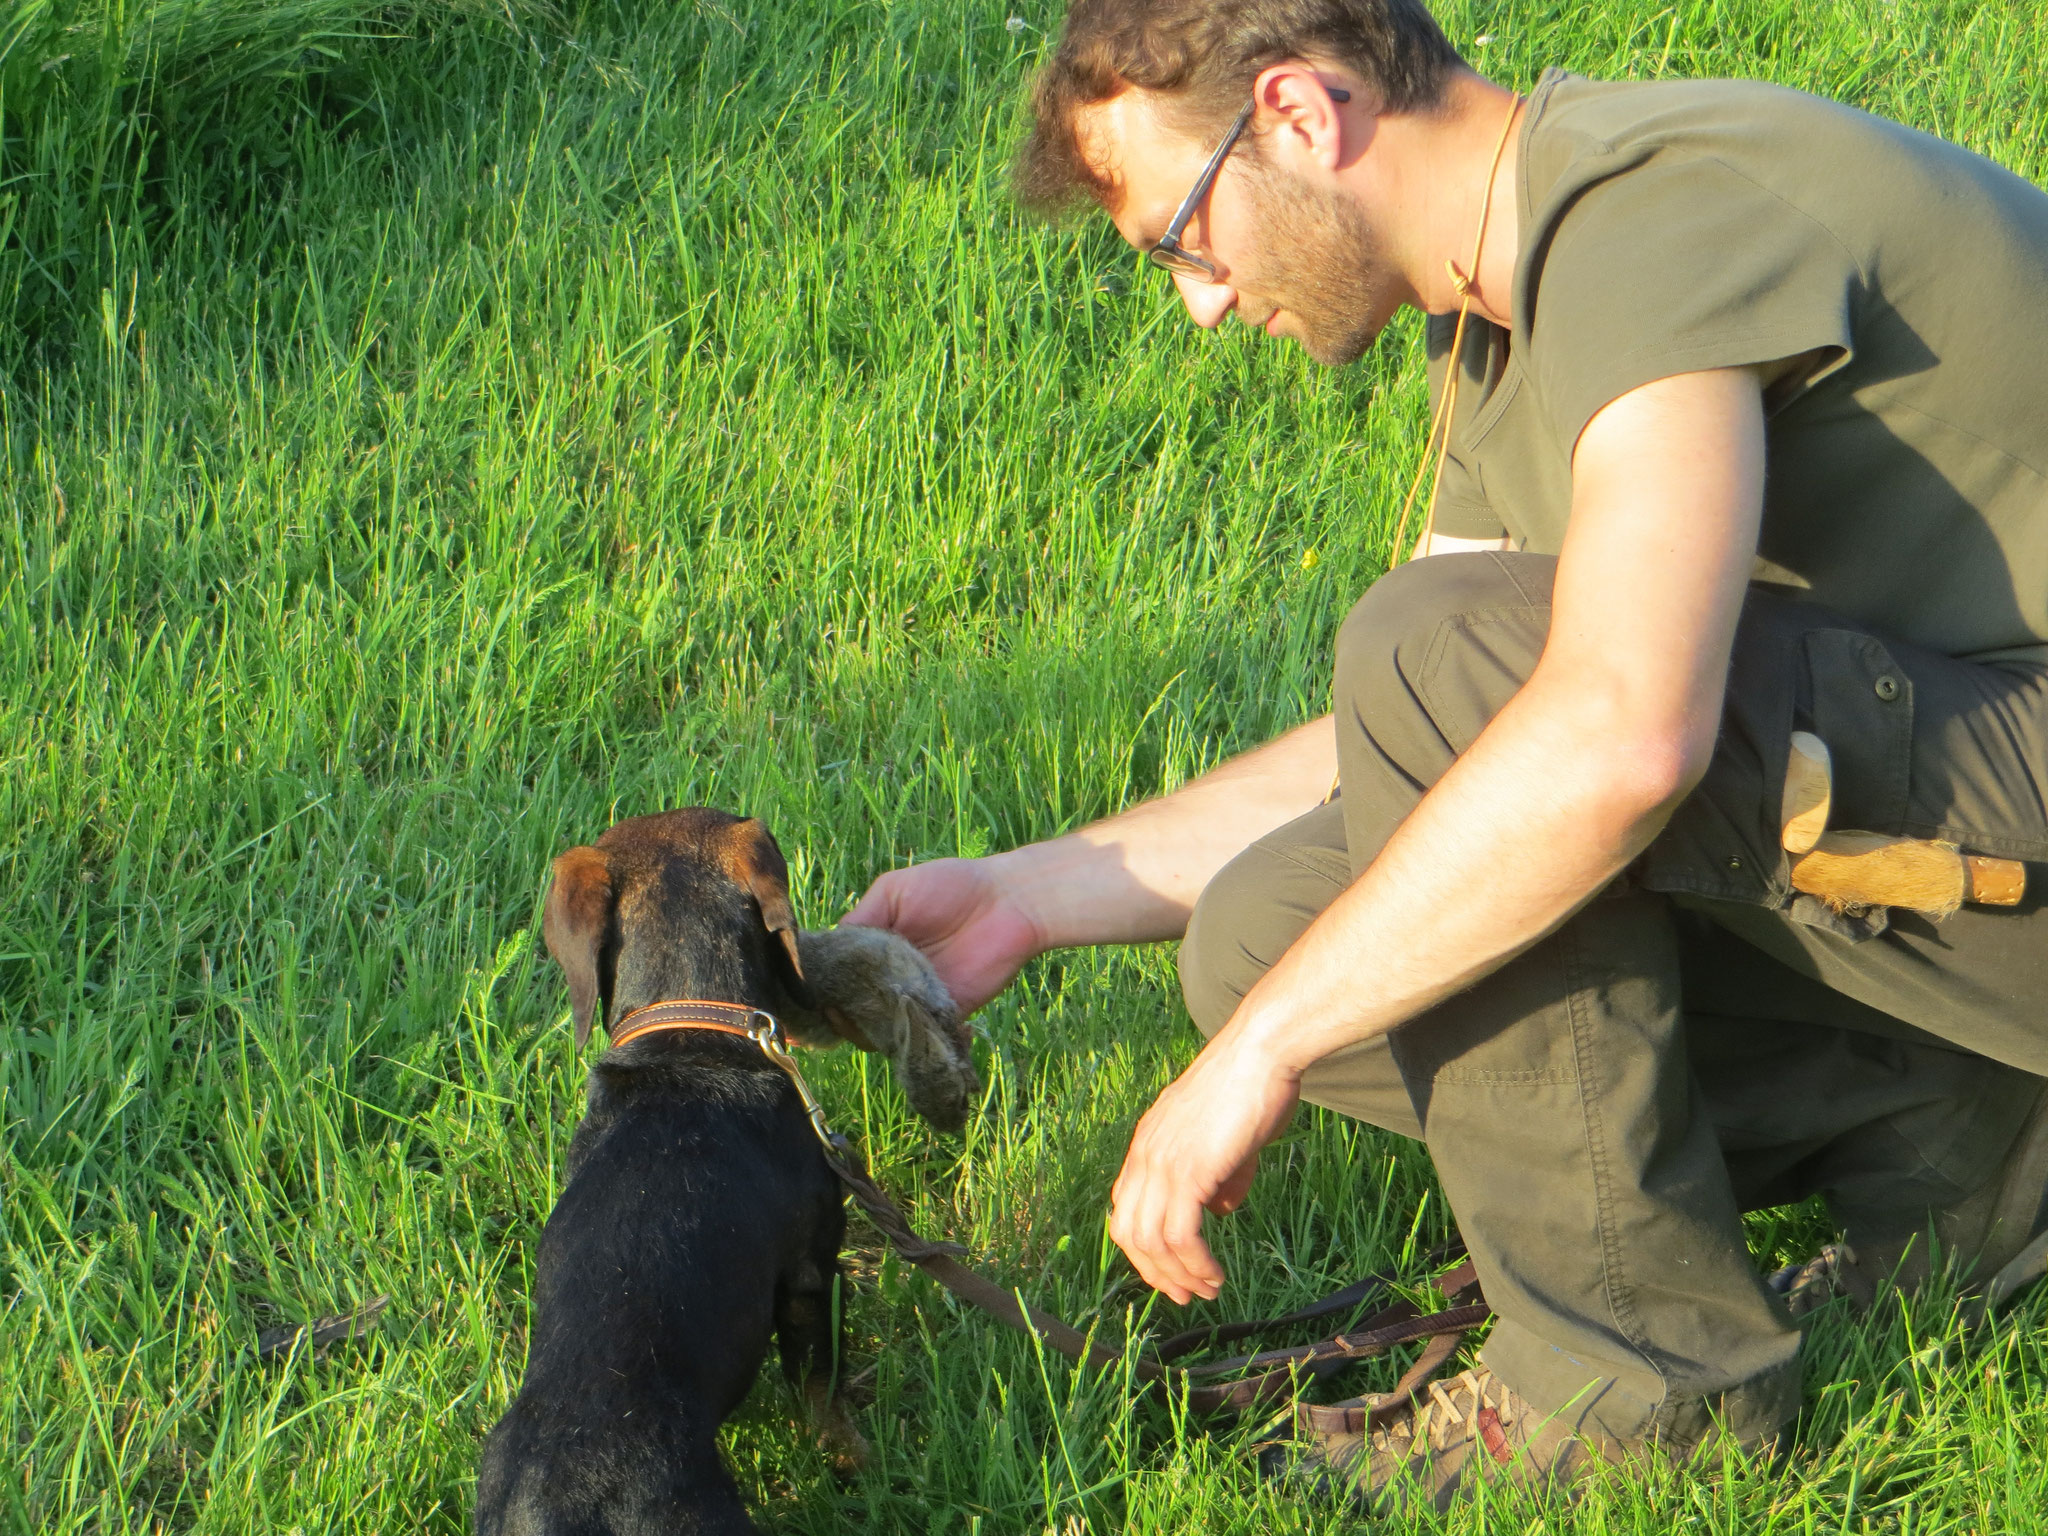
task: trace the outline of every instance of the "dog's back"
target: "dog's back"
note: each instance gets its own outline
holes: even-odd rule
[[[636,1041],[593,1071],[588,1114],[571,1145],[569,1182],[542,1235],[528,1368],[518,1401],[488,1443],[479,1493],[479,1533],[562,1536],[570,1532],[745,1532],[753,1530],[714,1448],[717,1426],[747,1394],[792,1286],[827,1285],[844,1226],[841,1196],[786,1078],[744,1040],[702,1035]]]

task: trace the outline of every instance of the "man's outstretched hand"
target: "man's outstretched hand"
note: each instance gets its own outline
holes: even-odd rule
[[[1218,1035],[1140,1119],[1112,1194],[1110,1234],[1146,1281],[1181,1305],[1197,1295],[1211,1300],[1219,1293],[1225,1274],[1201,1235],[1204,1210],[1224,1215],[1242,1203],[1254,1177],[1260,1150],[1284,1129],[1299,1100],[1298,1076],[1228,1029]]]
[[[1128,877],[1128,849],[1114,842],[1093,853],[1084,837],[1072,837],[977,859],[943,859],[883,873],[841,922],[890,929],[923,950],[964,1015],[981,1007],[1010,983],[1025,963],[1053,946],[1142,941],[1178,936],[1188,917],[1177,885],[1165,895]],[[1112,1193],[1111,1235],[1147,1282],[1179,1303],[1217,1295],[1225,1276],[1202,1237],[1203,1212],[1228,1213],[1243,1201],[1254,1176],[1259,1151],[1285,1127],[1298,1101],[1300,1067],[1275,1055],[1269,1023],[1297,1011],[1276,996],[1258,1006],[1250,995],[1232,1020],[1141,1118]],[[1270,975],[1253,996],[1273,991]]]
[[[1037,924],[1003,885],[989,859],[948,858],[890,871],[878,877],[842,923],[891,929],[925,953],[964,1017],[982,1006],[1007,986],[1025,963],[1045,950]]]

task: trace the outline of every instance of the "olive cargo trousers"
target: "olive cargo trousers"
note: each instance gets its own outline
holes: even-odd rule
[[[2018,909],[1965,908],[1939,925],[1910,912],[1847,920],[1791,890],[1776,817],[1792,729],[1813,729],[1833,750],[1836,826],[1950,839],[1979,852],[2048,860],[2048,664],[1977,665],[1885,641],[1819,608],[1758,589],[1744,604],[1720,737],[1706,778],[1631,872],[1553,935],[1470,990],[1391,1034],[1327,1057],[1303,1082],[1308,1100],[1425,1141],[1499,1319],[1482,1358],[1536,1408],[1615,1442],[1651,1437],[1680,1452],[1719,1426],[1746,1443],[1770,1434],[1798,1410],[1797,1331],[1747,1252],[1739,1212],[1823,1194],[1853,1236],[1904,1235],[1984,1184],[2008,1153],[2048,1074],[2048,921],[2034,892]],[[1338,640],[1334,694],[1341,795],[1259,841],[1217,875],[1197,904],[1179,959],[1188,1009],[1205,1034],[1221,1028],[1244,993],[1372,859],[1422,795],[1528,677],[1547,637],[1553,558],[1488,553],[1434,556],[1394,570],[1357,603]]]

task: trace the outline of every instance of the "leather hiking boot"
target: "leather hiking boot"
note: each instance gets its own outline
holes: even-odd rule
[[[1262,1457],[1262,1470],[1322,1495],[1352,1498],[1376,1515],[1424,1506],[1442,1513],[1480,1484],[1503,1484],[1562,1499],[1585,1468],[1602,1459],[1602,1451],[1557,1421],[1545,1418],[1483,1365],[1433,1383],[1392,1417],[1359,1433],[1313,1432],[1288,1444],[1269,1447]]]
[[[1798,1318],[1839,1297],[1846,1297],[1854,1313],[1872,1307],[1883,1284],[1911,1293],[1931,1277],[1937,1259],[1959,1277],[1964,1294],[1982,1298],[1977,1313],[2002,1304],[2048,1271],[2048,1086],[2044,1086],[2001,1165],[1974,1194],[1935,1212],[1920,1228],[1890,1235],[1865,1235],[1853,1224],[1844,1242],[1830,1245],[1804,1264],[1784,1267],[1769,1278],[1771,1287],[1784,1296]]]
[[[1847,1298],[1852,1312],[1860,1314],[1874,1305],[1880,1278],[1891,1278],[1891,1271],[1880,1272],[1875,1264],[1865,1265],[1853,1247],[1845,1241],[1824,1246],[1814,1257],[1801,1264],[1788,1265],[1771,1274],[1766,1281],[1772,1290],[1784,1297],[1794,1319],[1805,1317],[1838,1298]]]

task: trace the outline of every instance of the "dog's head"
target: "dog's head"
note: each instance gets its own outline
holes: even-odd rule
[[[587,1041],[594,1020],[610,1021],[634,1007],[679,996],[742,1001],[779,1013],[810,1005],[788,892],[788,868],[779,847],[762,823],[704,807],[632,818],[612,826],[593,846],[573,847],[556,858],[544,913],[544,940],[567,980],[578,1047]]]
[[[586,1044],[594,1021],[610,1022],[647,1003],[682,998],[742,1001],[774,1013],[803,1045],[824,1046],[845,1040],[889,1058],[914,1110],[942,1130],[958,1130],[980,1088],[969,1054],[969,1036],[952,998],[920,951],[884,930],[849,928],[799,934],[789,901],[787,865],[774,839],[758,821],[693,807],[621,821],[591,845],[571,848],[555,859],[542,924],[547,946],[568,982],[577,1046]]]

